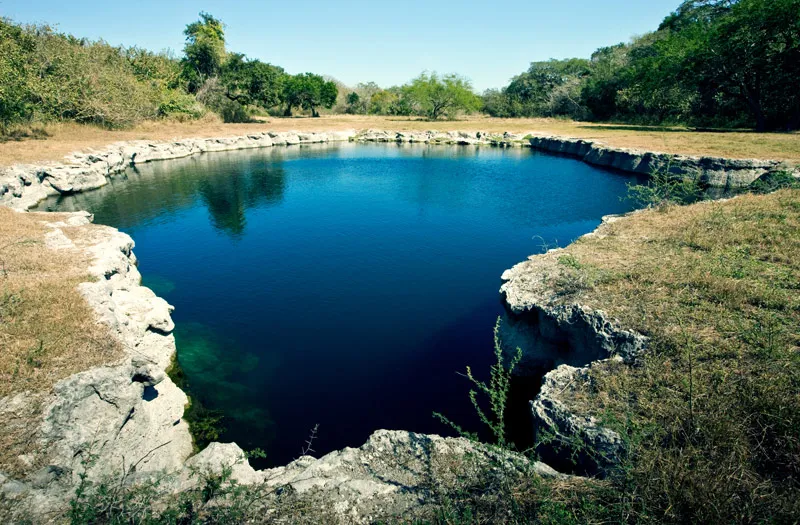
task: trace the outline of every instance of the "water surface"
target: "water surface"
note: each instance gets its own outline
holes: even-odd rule
[[[492,327],[502,308],[498,293],[502,271],[547,246],[563,245],[598,226],[602,215],[627,211],[632,205],[620,199],[632,179],[569,159],[545,155],[527,149],[341,144],[216,153],[136,166],[97,191],[46,200],[39,209],[90,210],[98,223],[114,226],[133,236],[145,283],[174,305],[179,360],[188,379],[191,395],[225,415],[223,441],[235,441],[246,449],[259,447],[267,452],[267,465],[283,464],[297,457],[311,428],[319,424],[315,453],[362,444],[371,432],[380,428],[449,433],[431,414],[435,409],[473,429],[477,424],[466,396],[468,382],[456,373],[468,365],[483,376],[492,361]]]

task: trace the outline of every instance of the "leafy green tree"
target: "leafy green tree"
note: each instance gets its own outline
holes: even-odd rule
[[[220,79],[225,91],[225,95],[231,100],[243,105],[257,105],[267,109],[280,103],[286,74],[282,68],[256,60],[248,60],[243,54],[231,53],[223,66]]]
[[[357,92],[353,91],[348,94],[346,98],[346,103],[345,112],[349,114],[361,114],[366,113],[367,105],[367,100],[361,98],[361,97]]]
[[[617,99],[619,92],[627,86],[627,80],[624,72],[628,65],[628,58],[629,46],[623,44],[601,48],[594,52],[591,58],[591,72],[582,89],[581,97],[584,104],[596,120],[608,120],[617,114]]]
[[[405,87],[405,93],[411,103],[417,111],[430,119],[435,120],[442,116],[454,117],[459,111],[470,112],[480,109],[480,98],[472,90],[471,83],[465,78],[455,74],[440,76],[436,73],[430,73],[424,72]]]
[[[755,122],[757,131],[780,128],[796,129],[800,124],[800,0],[740,0],[736,2],[721,2],[725,8],[723,15],[713,19],[708,30],[703,33],[707,40],[701,40],[694,57],[694,64],[703,81],[704,89],[714,87],[719,94],[737,99],[747,108]]]
[[[186,42],[184,48],[185,57],[183,62],[184,68],[184,75],[188,83],[189,92],[196,92],[207,79],[217,75],[220,71],[226,56],[225,46],[224,23],[205,12],[201,12],[199,20],[187,25],[184,31]]]
[[[401,88],[392,88],[385,90],[381,90],[373,94],[370,99],[368,110],[368,114],[389,115],[410,115],[413,111]]]
[[[33,101],[28,83],[29,67],[29,57],[35,47],[35,40],[19,27],[4,19],[0,19],[0,134],[5,134],[8,125],[28,120],[32,112],[31,104]]]
[[[552,95],[557,88],[567,83],[572,79],[585,77],[589,72],[589,61],[581,59],[571,59],[567,60],[551,60],[543,62],[533,62],[526,73],[514,77],[505,91],[517,116],[551,116],[550,105]]]
[[[504,90],[494,89],[490,89],[485,91],[481,97],[482,99],[482,107],[484,112],[492,116],[497,117],[506,118],[516,116],[512,110],[510,101]]]
[[[336,103],[338,88],[335,82],[325,80],[322,76],[310,73],[305,73],[288,77],[283,85],[283,92],[282,101],[286,106],[284,114],[291,117],[293,107],[299,107],[311,111],[313,117],[319,117],[317,109],[321,107],[330,108]]]
[[[569,59],[567,60],[552,60],[532,63],[527,71],[514,77],[508,86],[502,90],[489,90],[483,94],[483,109],[492,116],[505,117],[522,117],[567,115],[577,118],[583,118],[587,112],[580,101],[580,92],[583,80],[590,73],[590,61],[582,59]]]

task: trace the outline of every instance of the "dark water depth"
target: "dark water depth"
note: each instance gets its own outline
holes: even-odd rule
[[[313,447],[318,456],[340,447],[361,445],[373,430],[384,428],[448,434],[430,414],[437,410],[474,431],[477,425],[467,398],[468,381],[456,373],[468,365],[484,377],[492,361],[492,327],[502,308],[498,293],[501,272],[547,246],[563,245],[598,226],[602,215],[627,211],[632,205],[620,199],[632,178],[591,167],[576,160],[544,155],[526,149],[342,144],[210,154],[137,166],[97,191],[44,201],[39,209],[90,210],[98,221],[132,234],[145,283],[174,305],[179,360],[187,376],[191,395],[225,415],[222,441],[237,441],[245,450],[259,447],[267,452],[266,465],[282,464],[298,457],[311,428],[320,425]]]

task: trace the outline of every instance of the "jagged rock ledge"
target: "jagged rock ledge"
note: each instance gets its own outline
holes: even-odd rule
[[[797,168],[778,161],[751,159],[731,159],[716,157],[690,156],[611,147],[603,143],[579,139],[551,136],[536,136],[529,139],[530,146],[537,150],[579,158],[585,162],[597,166],[611,168],[630,173],[649,175],[660,171],[676,176],[694,179],[707,186],[730,189],[747,187],[760,177],[779,170],[795,171],[799,175]]]
[[[501,337],[510,348],[522,348],[522,374],[531,363],[544,358],[563,363],[545,374],[539,393],[530,405],[536,440],[545,442],[536,449],[544,461],[562,471],[571,471],[579,474],[602,475],[624,455],[623,440],[616,432],[602,426],[597,418],[587,413],[585,408],[571,402],[570,395],[577,387],[590,381],[590,368],[610,360],[633,365],[647,348],[648,338],[634,331],[626,329],[604,312],[584,305],[565,295],[552,284],[565,269],[559,260],[565,249],[554,249],[540,255],[533,256],[503,273],[501,292],[507,311],[501,327]],[[585,236],[605,236],[608,225],[626,216],[605,216],[599,228]]]
[[[543,136],[538,133],[499,133],[455,131],[426,131],[349,130],[317,133],[283,132],[263,132],[240,136],[175,140],[164,142],[143,140],[115,143],[98,152],[69,154],[62,163],[17,165],[0,170],[0,204],[19,210],[27,210],[50,195],[74,193],[98,188],[107,184],[109,177],[133,165],[151,161],[172,159],[208,152],[345,141],[368,142],[416,143],[435,145],[462,145],[508,147],[525,147],[579,158],[588,163],[632,173],[649,175],[659,170],[666,170],[675,175],[694,178],[711,187],[734,188],[745,187],[760,177],[778,170],[787,169],[800,176],[798,169],[777,161],[728,159],[712,157],[693,157],[610,147],[598,142],[562,137]]]
[[[430,488],[452,482],[458,471],[448,466],[473,462],[465,471],[475,473],[475,465],[497,468],[499,458],[510,470],[532,472],[544,476],[560,476],[546,465],[484,447],[464,439],[382,430],[376,431],[361,448],[336,451],[317,459],[305,455],[286,466],[255,472],[236,443],[214,443],[195,456],[188,427],[182,416],[188,398],[165,373],[176,351],[170,305],[141,284],[131,237],[108,226],[90,226],[79,241],[71,241],[61,228],[89,225],[91,214],[78,211],[62,221],[48,223],[47,246],[60,250],[81,250],[93,256],[89,274],[96,280],[79,285],[81,293],[123,346],[124,356],[115,364],[84,371],[58,382],[50,395],[37,437],[40,450],[47,454],[47,466],[20,480],[0,474],[0,516],[11,511],[11,518],[47,521],[62,516],[83,474],[91,481],[119,480],[127,468],[137,465],[127,482],[159,476],[161,490],[171,494],[199,485],[198,471],[218,473],[229,467],[238,483],[261,486],[267,494],[279,487],[288,488],[298,497],[306,498],[327,515],[351,523],[371,522],[380,517],[405,515],[424,507]],[[0,401],[0,410],[19,410],[26,402],[25,392]],[[48,213],[38,213],[45,220]]]
[[[136,477],[169,474],[171,482],[162,485],[172,491],[182,490],[197,482],[189,474],[198,468],[216,470],[231,466],[240,482],[291,487],[295,492],[312,494],[316,501],[349,522],[369,522],[380,514],[402,514],[423,504],[426,488],[443,480],[431,477],[431,464],[442,459],[467,456],[491,460],[494,452],[463,440],[403,432],[377,431],[363,447],[334,452],[319,459],[304,457],[284,467],[258,472],[249,466],[241,449],[234,444],[214,444],[193,457],[191,439],[182,415],[187,396],[164,374],[175,351],[170,305],[141,285],[131,238],[113,228],[96,226],[86,240],[72,242],[60,228],[87,225],[92,216],[78,212],[62,222],[51,222],[46,244],[54,249],[81,249],[92,255],[94,262],[90,270],[96,280],[80,285],[81,293],[123,344],[126,354],[118,363],[81,372],[59,382],[51,392],[37,439],[48,453],[48,466],[20,480],[0,475],[0,503],[9,502],[16,518],[57,516],[64,509],[82,473],[95,480],[119,473],[124,466],[136,461]],[[0,204],[24,211],[49,195],[84,191],[106,185],[109,177],[136,163],[176,158],[204,152],[341,141],[392,142],[536,147],[527,135],[452,132],[345,132],[329,133],[262,133],[239,137],[158,142],[141,141],[115,144],[100,152],[70,155],[66,163],[16,166],[0,172]],[[585,353],[589,361],[618,357],[631,362],[646,346],[646,338],[622,328],[603,313],[578,304],[562,304],[538,281],[546,256],[536,256],[504,273],[502,291],[511,314],[522,320],[521,338],[535,334],[524,349],[529,352],[542,344],[560,347],[566,344]],[[579,415],[561,397],[574,383],[586,380],[587,368],[562,365],[546,375],[541,391],[531,405],[535,422],[569,443],[576,436],[611,462],[620,453],[621,439],[590,416]],[[590,147],[583,157],[598,158],[598,164],[625,170],[628,165],[621,154],[601,155]],[[0,400],[0,410],[17,410],[26,403],[25,392]],[[527,466],[542,475],[558,475],[543,463],[532,463]],[[644,161],[630,160],[630,171],[644,170]],[[743,164],[742,171],[778,166],[770,162],[761,167]],[[553,144],[548,151],[570,154]],[[592,459],[598,472],[605,465]],[[582,142],[558,138],[563,144]]]

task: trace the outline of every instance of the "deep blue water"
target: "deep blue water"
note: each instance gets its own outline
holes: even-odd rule
[[[145,283],[174,305],[179,360],[187,376],[191,395],[225,415],[223,441],[234,440],[246,449],[259,447],[267,452],[267,464],[282,464],[297,457],[312,426],[320,425],[313,449],[320,455],[343,446],[359,446],[375,429],[388,428],[447,434],[449,430],[430,416],[436,410],[474,430],[477,424],[467,398],[468,382],[456,373],[469,365],[482,376],[492,362],[492,327],[502,308],[498,293],[503,270],[542,250],[543,245],[563,245],[598,226],[602,215],[627,211],[632,205],[621,199],[631,178],[568,159],[536,153],[526,149],[342,144],[210,154],[140,166],[116,177],[109,186],[92,192],[48,200],[40,208],[90,210],[98,221],[132,234]]]

